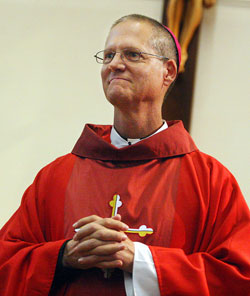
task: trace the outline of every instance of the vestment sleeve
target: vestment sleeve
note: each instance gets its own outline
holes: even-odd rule
[[[52,225],[54,224],[50,217],[51,216],[50,209],[47,204],[46,199],[50,195],[47,182],[50,177],[50,173],[46,172],[40,172],[33,183],[24,194],[20,207],[0,231],[0,279],[1,277],[0,292],[0,296],[23,295],[31,296],[40,295],[48,295],[53,281],[58,255],[61,247],[65,241],[62,234],[63,222],[60,214],[52,219],[57,220],[58,225]],[[56,205],[52,199],[52,207],[56,213]],[[58,200],[58,210],[60,213],[60,200]]]
[[[157,275],[154,264],[153,260],[152,255],[147,245],[139,242],[134,242],[135,252],[132,274],[124,271],[124,282],[127,296],[141,295],[148,296],[159,296],[160,294],[158,283]]]
[[[237,184],[234,178],[227,173],[224,178],[219,171],[215,178],[211,179],[209,194],[210,198],[210,202],[206,209],[206,222],[202,232],[198,247],[195,247],[193,252],[187,253],[181,248],[169,248],[154,246],[150,246],[158,277],[161,295],[224,295],[232,295],[243,296],[250,295],[250,217],[249,210]],[[192,215],[192,209],[190,209],[190,215]],[[190,227],[188,224],[184,227]]]
[[[157,275],[151,253],[148,247],[144,244],[135,241],[135,253],[133,269],[133,288],[135,292],[134,295],[143,295],[148,296],[152,295],[156,296],[160,295],[159,287],[157,279]]]

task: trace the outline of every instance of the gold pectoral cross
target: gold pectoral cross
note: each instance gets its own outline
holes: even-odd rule
[[[139,229],[130,228],[126,231],[124,232],[129,233],[135,233],[139,235],[140,237],[144,237],[148,234],[152,234],[153,233],[153,229],[151,228],[147,228],[146,225],[141,225],[139,228]]]
[[[120,200],[120,196],[116,194],[113,196],[113,200],[110,201],[109,204],[112,208],[112,213],[111,217],[116,216],[118,212],[118,208],[122,206],[122,202]]]
[[[130,228],[126,231],[124,232],[128,233],[132,233],[137,234],[141,237],[145,237],[148,234],[153,234],[153,229],[151,228],[149,228],[145,225],[141,225],[138,229],[134,228]],[[116,193],[113,197],[113,198],[109,203],[109,204],[112,208],[112,213],[111,217],[116,216],[118,212],[118,208],[122,206],[122,204],[120,196],[117,194]]]

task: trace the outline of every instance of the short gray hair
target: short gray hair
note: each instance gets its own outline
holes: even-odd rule
[[[159,55],[164,56],[175,61],[177,65],[178,68],[179,66],[179,62],[177,50],[176,45],[171,35],[168,31],[168,30],[164,28],[162,24],[157,21],[156,20],[146,16],[138,14],[132,14],[130,15],[124,16],[115,21],[111,28],[112,29],[113,28],[120,23],[127,21],[137,21],[147,23],[152,26],[152,38],[150,38],[149,43],[152,47]]]

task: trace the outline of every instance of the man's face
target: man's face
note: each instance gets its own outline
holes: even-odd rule
[[[117,53],[111,62],[103,65],[101,73],[104,92],[109,102],[115,106],[132,107],[136,108],[139,102],[159,102],[161,105],[164,94],[166,90],[163,81],[165,70],[164,62],[160,59],[146,55],[142,55],[142,58],[137,62],[126,61],[125,57],[123,62],[120,53]],[[149,42],[152,34],[152,30],[149,24],[133,21],[125,21],[115,26],[111,31],[106,42],[105,48],[114,51],[119,52],[124,49],[138,49],[143,52],[154,54],[157,54],[150,45]]]

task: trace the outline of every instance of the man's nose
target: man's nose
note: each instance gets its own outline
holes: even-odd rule
[[[117,52],[110,63],[109,64],[109,69],[112,71],[120,70],[124,70],[126,67],[125,63],[123,59],[122,53]]]

